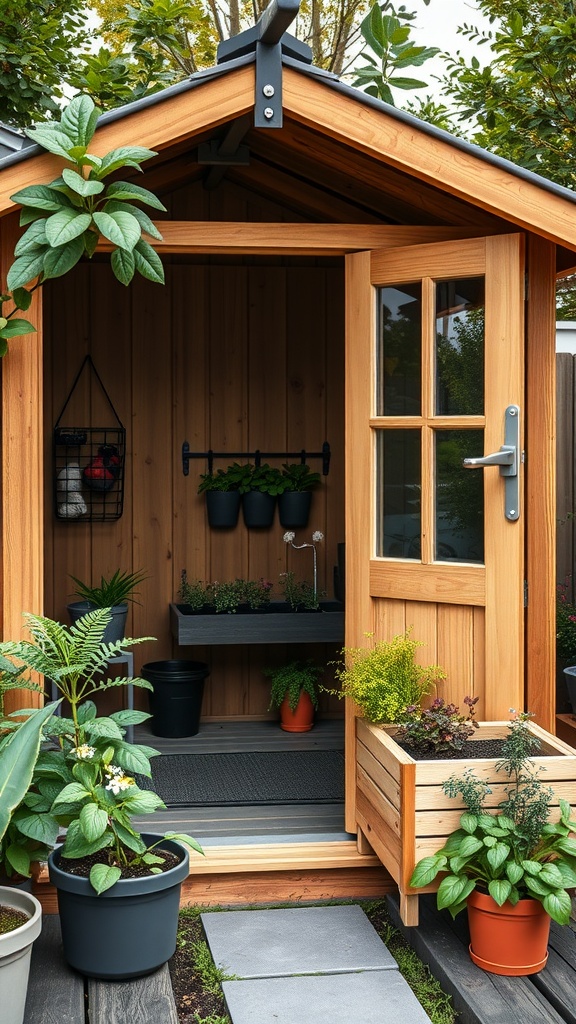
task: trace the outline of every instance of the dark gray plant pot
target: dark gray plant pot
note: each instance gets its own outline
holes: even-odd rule
[[[242,502],[243,516],[246,527],[251,529],[256,528],[269,528],[273,522],[276,503],[276,497],[259,491],[250,491],[242,496]]]
[[[564,667],[564,676],[568,693],[568,697],[572,708],[572,712],[576,715],[576,666]]]
[[[113,643],[124,639],[126,622],[128,611],[128,605],[125,603],[112,607],[111,612],[112,617],[105,630],[103,637],[103,643]],[[87,601],[79,601],[67,605],[67,609],[72,625],[76,622],[90,611],[96,610],[96,606]]]
[[[207,491],[205,495],[208,523],[211,528],[234,528],[237,524],[239,516],[241,497],[240,493],[237,491],[224,492],[220,491]]]
[[[312,495],[311,491],[286,491],[278,496],[279,519],[281,526],[291,528],[305,528],[308,524],[312,499]]]
[[[166,962],[175,953],[181,884],[189,872],[189,852],[174,841],[162,839],[161,847],[182,856],[182,861],[169,871],[141,878],[121,879],[100,896],[96,894],[88,879],[69,874],[59,866],[66,863],[59,848],[51,853],[48,860],[50,882],[57,888],[64,954],[69,965],[89,977],[109,979],[128,979],[149,974]],[[143,839],[148,845],[159,839],[159,835],[143,834]]]

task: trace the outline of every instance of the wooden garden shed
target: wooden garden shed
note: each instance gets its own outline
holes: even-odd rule
[[[171,635],[168,609],[178,590],[181,569],[198,579],[277,578],[279,572],[301,566],[283,542],[281,526],[262,532],[209,530],[197,483],[207,464],[197,459],[183,475],[182,442],[196,452],[318,451],[327,439],[332,451],[330,471],[316,497],[310,528],[321,530],[320,583],[330,594],[338,543],[346,542],[345,643],[362,647],[366,632],[388,637],[409,627],[426,644],[421,658],[441,664],[449,674],[444,694],[458,704],[468,692],[480,695],[482,719],[508,718],[509,708],[528,707],[542,726],[555,730],[555,279],[576,265],[576,195],[363,94],[310,64],[304,47],[282,31],[270,32],[263,23],[222,46],[218,65],[160,93],[102,116],[93,144],[94,153],[136,144],[158,151],[139,180],[161,197],[169,212],[158,217],[167,282],[165,288],[141,281],[123,289],[100,254],[35,293],[30,316],[38,333],[13,341],[2,365],[2,628],[5,639],[21,636],[23,610],[64,618],[71,574],[88,580],[121,568],[150,574],[131,613],[130,634],[159,638],[136,661],[188,656]],[[114,521],[61,521],[55,516],[53,430],[85,355],[90,355],[128,437],[123,515]],[[234,645],[196,651],[213,665],[204,711],[208,720],[268,716],[262,649]],[[11,195],[28,184],[49,181],[59,173],[60,161],[6,131],[0,163],[0,266],[4,280],[20,230]],[[94,424],[109,413],[99,388],[80,381],[69,412]],[[493,453],[505,464],[455,478],[453,460]],[[353,714],[349,712],[347,829],[355,832]],[[340,704],[330,699],[324,713],[339,714]]]

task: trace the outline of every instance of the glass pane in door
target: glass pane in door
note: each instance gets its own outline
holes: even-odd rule
[[[484,411],[484,291],[484,277],[461,279],[436,283],[436,349],[435,354],[436,376],[436,394],[435,411],[437,415],[482,415]]]
[[[377,392],[376,397],[376,416],[419,415],[421,408],[421,322],[422,313],[421,283],[417,283],[377,289],[378,303],[378,335],[376,369]]]
[[[400,429],[378,430],[376,437],[377,536],[376,540],[377,556],[420,559],[421,512],[421,438],[419,430]]]
[[[464,458],[483,456],[483,430],[443,430],[435,432],[435,538],[434,557],[436,561],[484,563],[484,511],[483,470],[464,470],[462,463]]]

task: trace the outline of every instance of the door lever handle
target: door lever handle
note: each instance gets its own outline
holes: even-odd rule
[[[506,408],[504,419],[505,430],[504,443],[499,450],[482,457],[470,458],[463,459],[463,469],[481,469],[486,467],[499,466],[500,477],[505,477],[504,514],[506,519],[510,521],[518,520],[520,513],[519,505],[520,499],[519,472],[519,464],[521,460],[520,449],[520,408],[516,405],[510,405]]]
[[[516,447],[509,445],[503,445],[498,452],[492,453],[483,457],[473,458],[465,458],[463,461],[463,468],[470,469],[482,468],[492,466],[499,466],[501,475],[506,476],[514,476],[517,474],[516,455]]]

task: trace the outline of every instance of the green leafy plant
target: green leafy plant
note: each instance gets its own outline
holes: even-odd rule
[[[466,696],[464,702],[468,709],[468,715],[461,715],[457,706],[438,697],[433,700],[429,708],[420,710],[415,704],[406,709],[407,714],[414,716],[400,726],[394,737],[396,741],[404,743],[419,754],[433,753],[438,754],[454,755],[462,752],[466,744],[479,726],[475,718],[475,706],[479,699]]]
[[[556,618],[556,649],[558,657],[568,662],[576,661],[576,605],[570,597],[571,587],[571,579],[569,576],[562,584],[558,584],[557,589]]]
[[[528,714],[522,714],[512,721],[497,770],[507,775],[509,780],[497,813],[485,810],[485,801],[491,791],[487,783],[468,771],[461,777],[453,776],[444,783],[444,792],[451,797],[461,796],[468,810],[460,817],[460,827],[450,835],[442,849],[418,862],[410,881],[411,886],[419,888],[427,885],[444,872],[437,894],[438,909],[446,908],[454,918],[465,907],[468,896],[477,888],[489,894],[500,907],[506,902],[515,905],[520,899],[533,898],[541,902],[550,916],[560,924],[568,924],[571,912],[571,899],[567,890],[576,886],[576,841],[570,836],[576,829],[576,822],[571,819],[571,807],[565,800],[560,800],[560,822],[548,823],[552,789],[544,786],[530,760],[539,749],[539,741],[528,729]]]
[[[323,672],[323,668],[312,661],[294,661],[277,668],[270,668],[264,669],[264,674],[271,679],[271,689],[269,710],[274,706],[279,707],[287,696],[291,712],[295,710],[302,692],[307,693],[311,700],[314,708],[318,709],[318,688],[317,681]]]
[[[289,604],[293,611],[314,611],[319,609],[319,595],[312,582],[304,580],[297,580],[294,573],[291,570],[280,574],[280,587],[285,601]]]
[[[299,463],[294,464],[283,464],[282,472],[283,490],[301,492],[313,489],[319,484],[321,479],[320,473],[311,471],[308,465]]]
[[[134,593],[139,584],[150,577],[142,570],[131,573],[118,570],[108,579],[102,576],[99,585],[89,586],[74,576],[70,576],[77,588],[75,594],[97,608],[109,608],[117,606],[128,601],[135,602]]]
[[[261,465],[252,467],[252,470],[249,481],[249,490],[264,493],[272,496],[276,496],[282,493],[284,489],[282,474],[280,470],[272,467],[269,464],[265,463]]]
[[[243,581],[238,579],[234,581],[225,581],[223,582],[215,581],[209,584],[207,588],[207,595],[208,603],[214,606],[216,613],[235,613],[242,602],[243,598]]]
[[[242,601],[247,604],[250,609],[254,611],[268,607],[271,599],[271,593],[273,586],[272,582],[267,580],[262,577],[258,580],[249,580],[243,581],[242,592]]]
[[[153,873],[161,870],[158,857],[131,823],[133,815],[151,813],[165,805],[153,791],[139,789],[132,774],[137,773],[151,777],[150,758],[158,752],[145,745],[128,743],[125,739],[125,727],[141,723],[150,717],[146,712],[123,710],[100,718],[90,696],[128,683],[149,689],[151,685],[145,679],[106,678],[107,663],[127,647],[153,638],[126,639],[107,644],[102,639],[110,617],[110,608],[90,611],[70,628],[48,618],[31,615],[25,617],[31,640],[7,641],[0,644],[1,655],[51,680],[68,703],[70,717],[51,716],[44,724],[44,737],[47,743],[37,758],[25,806],[13,815],[12,820],[22,834],[47,845],[53,845],[62,827],[66,827],[66,837],[61,852],[64,859],[76,859],[102,853],[102,862],[92,865],[89,880],[98,893],[104,892],[118,880],[127,867],[138,865]],[[202,852],[195,840],[188,836],[169,832],[168,837],[181,841],[194,850]]]
[[[360,27],[362,36],[366,45],[360,54],[368,63],[354,69],[353,85],[361,88],[370,95],[375,96],[391,104],[394,102],[391,87],[406,90],[418,89],[426,86],[426,82],[406,76],[403,72],[408,67],[418,67],[440,52],[437,48],[416,45],[410,37],[410,24],[417,15],[406,11],[403,6],[398,9],[388,0],[376,0]]]
[[[408,631],[389,640],[377,640],[371,648],[342,648],[343,663],[337,663],[335,675],[341,684],[341,691],[330,691],[339,696],[351,698],[361,709],[366,718],[373,722],[398,723],[409,717],[408,707],[420,708],[423,697],[431,692],[439,681],[446,675],[438,665],[421,666],[415,663],[415,651],[424,644],[412,639]]]
[[[13,719],[1,720],[3,734],[0,740],[0,873],[10,879],[16,876],[30,877],[31,860],[45,860],[50,850],[43,838],[26,835],[26,823],[34,814],[35,800],[29,792],[41,743],[43,726],[52,715],[60,701],[29,713],[25,721],[17,722]]]
[[[237,463],[233,463],[226,470],[218,469],[216,473],[210,473],[201,475],[201,481],[198,489],[198,493],[203,493],[209,491],[218,491],[222,492],[237,491],[241,493],[246,493],[250,488],[250,482],[252,474],[252,467],[249,465],[241,465]]]
[[[160,257],[144,236],[158,240],[162,239],[161,233],[139,203],[163,212],[165,208],[152,192],[134,183],[118,180],[106,183],[107,177],[126,167],[140,169],[140,164],[157,154],[147,148],[130,146],[114,149],[102,157],[89,153],[88,148],[96,129],[98,112],[89,96],[81,95],[73,98],[58,119],[27,130],[28,136],[67,163],[60,176],[49,183],[27,186],[10,197],[13,202],[22,206],[19,223],[27,228],[14,249],[14,261],[8,271],[7,284],[9,292],[0,296],[0,357],[6,353],[8,339],[35,331],[30,321],[15,317],[16,313],[30,308],[33,291],[47,280],[65,275],[84,257],[92,258],[101,235],[112,244],[111,265],[115,277],[124,285],[129,284],[137,270],[146,280],[164,284],[164,272]],[[5,317],[3,308],[6,303],[13,306]]]
[[[193,611],[198,611],[203,608],[207,601],[206,587],[204,583],[199,580],[188,581],[187,572],[185,568],[181,572],[181,578],[179,594],[178,596],[183,604],[190,606]]]

